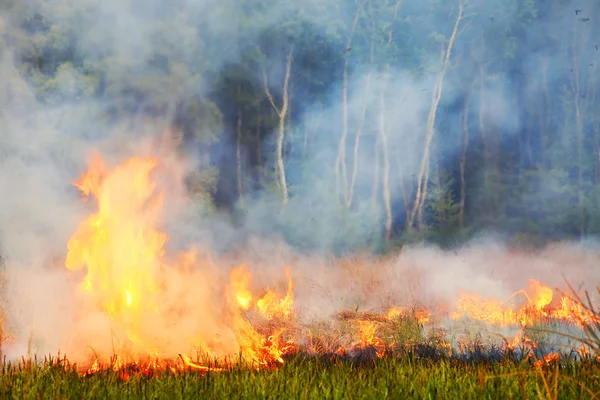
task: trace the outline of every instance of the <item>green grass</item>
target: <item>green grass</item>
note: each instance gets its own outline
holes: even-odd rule
[[[550,398],[566,399],[593,398],[592,394],[600,390],[600,365],[592,360],[552,365],[542,368],[532,367],[532,360],[521,362],[507,360],[499,362],[468,362],[446,358],[420,359],[406,355],[402,357],[387,356],[374,362],[362,363],[336,359],[293,357],[277,370],[259,372],[237,367],[222,373],[200,373],[194,372],[166,373],[153,377],[132,374],[128,381],[123,381],[117,373],[112,372],[83,377],[74,370],[51,362],[39,367],[15,367],[5,366],[0,376],[0,397],[21,399],[64,398],[106,399],[110,398],[187,399],[191,398],[228,399],[234,398],[281,399],[376,399],[380,398],[457,399],[485,399]]]

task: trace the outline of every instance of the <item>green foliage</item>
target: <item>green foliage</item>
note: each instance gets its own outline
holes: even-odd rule
[[[428,198],[429,200],[425,207],[430,220],[431,220],[430,226],[443,234],[451,231],[457,228],[458,224],[458,216],[460,205],[455,201],[455,197],[452,191],[455,181],[450,178],[431,184],[430,191]]]
[[[79,71],[70,63],[62,63],[56,70],[54,76],[49,78],[38,75],[32,77],[33,82],[39,84],[39,97],[44,101],[57,104],[63,101],[79,100],[92,95],[96,92],[98,84],[98,78],[93,75],[86,75]]]
[[[195,171],[187,177],[187,184],[190,195],[198,201],[202,205],[206,207],[212,205],[212,198],[214,195],[216,188],[216,182],[218,174],[218,170],[215,168],[207,168],[207,169]]]

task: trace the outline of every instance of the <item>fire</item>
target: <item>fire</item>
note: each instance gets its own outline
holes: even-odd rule
[[[71,271],[87,269],[82,284],[83,291],[126,333],[129,343],[118,348],[116,357],[111,363],[115,369],[145,359],[158,359],[159,344],[143,323],[161,317],[166,311],[161,308],[161,294],[167,282],[165,272],[179,266],[168,265],[165,256],[166,234],[159,229],[164,194],[156,190],[156,184],[152,178],[152,173],[158,165],[158,160],[151,158],[132,158],[110,170],[96,153],[87,172],[74,183],[87,199],[94,198],[98,209],[81,223],[69,241],[65,265]],[[283,355],[293,350],[294,346],[284,338],[285,328],[268,326],[260,330],[250,323],[247,313],[255,309],[266,322],[290,317],[293,307],[292,280],[288,270],[288,292],[282,299],[271,290],[254,302],[250,288],[251,274],[244,264],[230,271],[230,282],[223,294],[235,300],[229,303],[222,321],[235,338],[244,357],[256,365],[263,366],[283,362]],[[219,343],[218,337],[208,341],[202,331],[198,333],[200,348],[210,354]],[[193,363],[187,354],[179,354],[183,364],[192,369],[205,371],[208,367]],[[184,254],[181,258],[184,268],[193,262],[193,254]],[[99,366],[97,359],[90,371],[98,370]]]
[[[95,210],[81,222],[67,244],[66,268],[72,272],[82,271],[81,288],[84,298],[110,320],[110,329],[116,328],[127,337],[114,346],[114,354],[108,363],[115,371],[123,372],[125,367],[148,373],[154,368],[169,370],[223,371],[226,366],[212,367],[191,359],[188,353],[192,348],[211,357],[238,360],[237,354],[257,368],[271,368],[284,362],[285,356],[299,351],[298,342],[304,342],[301,331],[312,337],[311,328],[301,325],[294,309],[294,283],[290,269],[285,269],[287,285],[279,290],[275,286],[259,289],[253,286],[253,275],[245,263],[232,268],[220,278],[199,261],[194,251],[184,252],[171,259],[166,253],[167,233],[160,231],[165,194],[159,190],[153,175],[160,166],[157,157],[134,157],[110,169],[98,154],[94,154],[87,171],[74,184]],[[527,288],[516,292],[505,300],[490,299],[462,292],[449,317],[454,320],[465,317],[502,326],[515,325],[523,327],[551,319],[583,326],[600,321],[596,314],[581,304],[536,280],[531,280]],[[373,357],[383,357],[390,345],[385,340],[396,336],[405,323],[418,330],[440,319],[427,308],[414,309],[391,307],[384,312],[362,311],[341,311],[335,315],[342,321],[339,336],[348,335],[338,342],[332,341],[327,349],[340,355],[351,356],[367,354]],[[159,334],[152,328],[170,326],[184,317],[188,322],[183,330]],[[532,344],[522,331],[512,340],[507,340],[507,348]],[[87,373],[99,372],[108,361],[105,356],[96,358]],[[199,295],[183,300],[180,293],[198,289]],[[548,356],[543,362],[548,363],[556,361],[556,356]]]
[[[374,348],[378,357],[383,357],[385,350],[385,343],[381,339],[376,336],[376,332],[377,326],[373,321],[367,321],[362,320],[358,321],[360,330],[360,338],[359,347],[364,347],[362,348],[370,347]]]
[[[292,351],[294,347],[291,341],[282,342],[282,336],[286,328],[278,328],[265,336],[256,330],[243,313],[253,304],[252,295],[248,288],[251,280],[251,275],[245,265],[232,269],[230,273],[230,285],[229,289],[230,297],[236,300],[238,307],[233,309],[230,316],[232,326],[236,327],[237,335],[241,345],[242,351],[254,364],[261,366],[268,366],[274,362],[283,363],[282,356]],[[259,312],[271,326],[275,315],[270,310],[274,309],[286,317],[290,316],[293,303],[291,276],[288,274],[289,285],[288,294],[280,301],[273,292],[269,291],[265,296],[256,301],[256,307]]]
[[[155,159],[133,158],[118,166],[109,174],[100,157],[96,154],[87,173],[74,183],[86,196],[92,196],[97,202],[98,210],[82,222],[67,244],[66,268],[75,271],[85,267],[88,271],[82,286],[100,306],[124,327],[134,344],[141,335],[139,323],[142,316],[157,311],[158,277],[167,236],[153,227],[157,225],[163,198],[162,193],[155,193],[155,185],[149,175],[158,163]]]
[[[230,277],[231,283],[237,300],[239,305],[242,309],[246,310],[250,307],[252,300],[252,295],[249,289],[251,277],[250,273],[244,263],[238,267],[231,270]]]
[[[283,299],[279,300],[277,294],[270,290],[261,298],[256,303],[257,307],[262,315],[268,318],[272,318],[276,316],[287,318],[291,316],[293,305],[293,285],[289,269],[286,269],[286,274],[288,281],[288,287],[286,295]]]
[[[536,361],[533,364],[535,368],[540,368],[544,366],[547,366],[560,360],[560,354],[556,353],[552,353],[545,355],[543,358]]]
[[[571,323],[581,327],[596,322],[600,322],[600,320],[591,310],[587,310],[583,305],[564,294],[556,298],[552,289],[536,280],[531,279],[527,290],[519,290],[504,301],[499,301],[495,299],[485,299],[477,295],[461,292],[459,300],[455,304],[456,311],[449,316],[453,319],[466,317],[500,326],[519,325],[523,326],[532,325],[538,322],[551,319]],[[517,306],[511,305],[509,301],[521,295],[526,301]]]
[[[403,317],[412,314],[405,309],[400,307],[393,307],[388,310],[386,315],[388,320],[395,320]],[[428,323],[431,317],[431,312],[428,310],[417,310],[412,312],[412,313],[418,324],[422,325]]]
[[[531,297],[529,297],[529,300],[536,310],[542,310],[548,305],[552,302],[553,296],[553,292],[551,288],[542,284],[536,280],[531,279],[530,284],[530,289]]]

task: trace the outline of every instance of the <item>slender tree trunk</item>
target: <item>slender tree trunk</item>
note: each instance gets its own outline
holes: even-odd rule
[[[380,142],[383,159],[382,193],[384,205],[385,217],[385,239],[387,243],[391,236],[393,218],[392,217],[389,181],[389,169],[390,171],[389,158],[385,109],[384,92],[383,88],[380,95],[379,107],[380,105],[379,114],[379,132]]]
[[[549,133],[550,121],[550,117],[552,114],[552,105],[548,83],[548,74],[549,58],[547,55],[544,59],[542,69],[542,75],[545,104],[545,108],[546,110],[545,114],[544,125],[541,132],[542,138],[542,149],[546,149],[546,141],[545,139]],[[544,166],[548,167],[546,162],[544,162]],[[545,157],[542,158],[545,160]]]
[[[344,66],[342,89],[342,128],[341,135],[338,146],[338,152],[336,162],[336,179],[338,191],[340,198],[347,196],[346,192],[347,188],[346,155],[345,156],[346,146],[346,142],[348,134],[348,68],[349,60],[347,55]]]
[[[363,0],[361,4],[358,5],[350,32],[346,42],[345,57],[342,79],[342,130],[338,146],[338,151],[336,161],[336,180],[339,194],[341,199],[344,199],[346,204],[348,203],[349,192],[347,170],[346,151],[348,132],[348,101],[349,79],[349,53],[351,50],[352,39],[363,8],[367,0]]]
[[[471,97],[472,92],[475,80],[469,91],[465,103],[462,119],[463,136],[461,154],[459,161],[460,173],[460,199],[459,204],[458,225],[460,229],[464,229],[464,222],[466,198],[467,188],[465,176],[467,159],[469,140],[469,117]]]
[[[600,136],[600,128],[598,112],[594,112],[596,113],[592,113],[593,124],[592,125],[594,142],[595,144],[594,150],[595,168],[595,176],[594,183],[597,187],[600,183],[600,150],[599,146]],[[597,88],[598,83],[597,80],[596,70],[596,66],[594,63],[591,75],[592,73],[591,86],[591,103],[594,108],[596,106]]]
[[[430,146],[435,130],[435,123],[437,110],[441,97],[445,75],[450,66],[450,61],[452,49],[455,41],[459,33],[459,27],[463,17],[464,7],[464,0],[459,0],[459,5],[458,12],[452,32],[445,49],[442,48],[441,63],[441,69],[437,77],[432,96],[432,100],[427,122],[424,149],[419,170],[417,177],[417,188],[414,205],[410,213],[406,226],[407,230],[412,229],[415,218],[418,214],[419,228],[422,228],[422,218],[429,175],[430,150]]]
[[[540,101],[537,105],[538,123],[538,133],[539,141],[537,163],[539,165],[543,165],[544,156],[545,140],[545,130],[544,126],[545,122],[544,123],[545,117],[545,109],[544,102]]]
[[[527,167],[532,167],[534,164],[533,152],[531,144],[531,133],[534,128],[535,121],[534,120],[535,111],[532,109],[528,111],[529,116],[525,134],[525,153],[527,161]],[[520,101],[518,93],[515,93],[516,102]],[[527,104],[525,107],[530,108]],[[517,109],[519,109],[517,102]]]
[[[243,185],[241,148],[242,128],[242,112],[240,107],[237,114],[236,135],[236,150],[237,172],[237,183],[238,199],[241,205],[245,204],[244,203],[244,194]]]
[[[429,180],[430,164],[430,155],[428,150],[427,158],[428,160],[425,166],[425,172],[422,179],[423,184],[422,185],[422,191],[419,204],[417,206],[417,227],[420,232],[423,230],[423,212],[424,204],[427,198],[428,184]],[[432,145],[430,142],[428,146]]]
[[[584,217],[583,171],[583,126],[580,99],[581,95],[580,78],[580,72],[578,55],[576,47],[576,43],[572,43],[572,51],[574,83],[574,101],[576,129],[577,151],[578,188],[577,191],[579,215],[579,229],[580,239],[583,240],[585,232]]]
[[[379,127],[382,153],[383,157],[382,195],[384,204],[385,218],[385,240],[387,245],[391,237],[393,221],[393,217],[391,205],[390,185],[389,182],[390,168],[388,139],[388,134],[391,128],[388,124],[386,117],[385,98],[385,85],[381,88],[380,96]],[[404,0],[398,0],[396,3],[393,19],[396,19],[402,2]],[[389,29],[388,34],[387,45],[391,44],[393,40],[392,28]],[[389,63],[384,66],[383,74],[385,78],[389,70],[390,65]]]
[[[519,167],[524,168],[526,164],[525,160],[526,158],[524,147],[522,131],[520,129],[517,135],[518,144],[519,162]]]
[[[404,176],[401,175],[399,178],[400,180],[400,187],[402,195],[404,208],[405,216],[407,220],[409,216],[410,206],[410,197],[412,196],[412,192],[409,192],[409,190],[407,190],[407,187]]]
[[[283,143],[283,153],[289,157],[286,159],[284,159],[285,169],[286,171],[290,162],[293,160],[295,148],[295,135],[288,135],[288,140]],[[288,108],[286,114],[286,121],[285,123],[288,127],[292,122],[292,107],[294,103],[295,87],[294,82],[290,81],[288,92]]]
[[[353,162],[350,186],[346,200],[346,205],[349,209],[353,202],[358,169],[359,157],[359,149],[360,141],[363,131],[366,118],[372,73],[369,72],[366,78],[364,94],[359,124],[358,125],[354,143],[353,154]],[[371,68],[374,64],[374,55],[375,33],[373,28],[372,30],[370,41],[370,58]]]
[[[479,109],[478,118],[478,129],[483,147],[483,179],[482,188],[483,198],[481,199],[482,203],[482,212],[485,218],[487,216],[489,209],[488,193],[489,189],[489,178],[488,180],[490,165],[490,147],[488,140],[486,129],[487,129],[484,116],[486,108],[485,99],[485,74],[483,65],[480,65]]]
[[[262,151],[261,128],[262,130],[262,110],[261,105],[259,102],[257,113],[258,113],[255,133],[256,143],[256,155],[257,159],[258,179],[260,187],[265,187],[263,168]]]
[[[276,159],[278,182],[281,189],[282,203],[283,205],[287,204],[289,198],[283,156],[283,146],[285,135],[285,123],[289,105],[289,96],[288,92],[291,73],[292,57],[292,51],[290,48],[286,61],[286,68],[283,86],[283,96],[281,108],[277,107],[268,87],[267,75],[265,70],[263,70],[263,80],[265,92],[274,110],[277,114],[279,118],[279,123],[276,147]]]
[[[380,151],[381,145],[381,140],[380,135],[377,135],[376,143],[375,144],[374,165],[373,176],[372,193],[371,197],[374,205],[376,207],[378,202],[379,188],[381,161],[381,149]]]

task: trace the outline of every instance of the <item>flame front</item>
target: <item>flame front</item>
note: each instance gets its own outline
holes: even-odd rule
[[[123,327],[132,341],[140,337],[140,318],[157,310],[158,277],[167,236],[156,229],[163,198],[162,193],[155,193],[155,185],[149,176],[158,163],[155,159],[133,158],[118,166],[109,175],[100,157],[96,154],[88,171],[75,184],[85,195],[93,197],[97,203],[98,210],[82,222],[68,243],[66,267],[73,271],[86,267],[88,272],[82,285],[96,303]]]
[[[324,341],[314,341],[308,328],[309,342],[299,335],[303,328],[294,312],[294,284],[290,271],[286,268],[287,288],[279,291],[272,287],[253,291],[251,271],[243,264],[229,270],[228,281],[219,286],[219,278],[198,261],[194,251],[178,254],[175,262],[164,254],[168,236],[160,230],[164,193],[158,190],[152,176],[159,166],[158,159],[138,157],[130,159],[111,169],[107,167],[99,155],[95,154],[86,173],[74,183],[96,210],[81,222],[67,245],[66,267],[71,271],[86,270],[80,286],[85,299],[110,320],[110,336],[114,327],[126,336],[127,342],[115,347],[111,362],[115,370],[144,359],[144,370],[156,366],[171,370],[171,365],[162,363],[168,357],[177,358],[183,367],[199,371],[221,371],[193,360],[185,352],[193,349],[213,357],[235,358],[237,352],[258,368],[267,368],[284,362],[284,356],[299,350],[294,340],[314,343],[315,348],[324,348]],[[516,292],[505,300],[488,299],[462,292],[449,317],[455,319],[466,317],[496,325],[528,326],[544,319],[552,319],[582,326],[594,322],[599,322],[597,315],[565,295],[557,296],[551,288],[532,279],[527,288]],[[382,357],[389,348],[390,337],[398,336],[399,326],[420,330],[424,324],[433,324],[439,316],[426,309],[411,310],[392,306],[383,314],[375,312],[343,311],[337,317],[349,324],[352,340],[340,339],[337,345],[332,342],[329,348],[339,355],[369,354],[373,357]],[[512,349],[529,339],[523,335],[519,335],[506,345]],[[104,360],[95,359],[89,372],[97,371]],[[405,341],[413,340],[411,331],[407,331]]]

